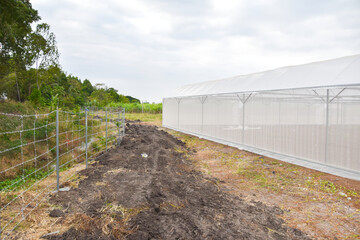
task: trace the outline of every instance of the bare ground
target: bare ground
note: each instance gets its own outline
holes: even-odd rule
[[[73,188],[67,192],[60,192],[52,197],[50,201],[54,209],[50,214],[57,219],[52,225],[52,230],[63,229],[58,233],[42,236],[47,239],[179,239],[308,239],[307,235],[301,231],[286,225],[281,217],[285,212],[277,206],[268,206],[256,200],[247,201],[231,193],[231,189],[226,187],[223,181],[205,174],[197,170],[187,156],[194,154],[185,144],[168,133],[152,126],[131,123],[127,125],[127,135],[120,146],[107,152],[88,168],[80,172],[81,178],[77,188]],[[145,152],[147,156],[141,156]]]

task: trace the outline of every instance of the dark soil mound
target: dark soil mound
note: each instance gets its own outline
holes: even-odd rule
[[[52,199],[53,203],[62,205],[68,209],[65,214],[77,214],[81,217],[82,227],[71,228],[62,235],[47,237],[51,239],[114,239],[118,238],[135,239],[302,239],[308,239],[305,234],[297,230],[286,226],[282,219],[277,216],[283,214],[280,208],[266,206],[260,202],[247,203],[241,199],[226,192],[224,188],[218,185],[218,179],[210,178],[193,169],[191,164],[179,150],[186,150],[184,143],[164,131],[159,130],[154,126],[135,124],[127,124],[127,134],[120,146],[111,150],[99,157],[96,163],[88,166],[90,167],[80,173],[88,178],[81,181],[77,189],[73,189],[68,192],[60,192]],[[105,221],[104,215],[111,216],[112,221]]]

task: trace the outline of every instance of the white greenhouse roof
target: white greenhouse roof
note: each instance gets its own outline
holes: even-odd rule
[[[253,92],[305,88],[311,88],[335,86],[345,86],[360,85],[360,54],[358,55],[350,56],[329,60],[305,64],[301,65],[284,67],[272,70],[245,75],[241,75],[229,78],[198,83],[183,86],[175,90],[173,97],[195,96],[228,93]]]

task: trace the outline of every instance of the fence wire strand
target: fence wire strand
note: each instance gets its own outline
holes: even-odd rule
[[[85,120],[85,111],[75,112],[57,110],[44,114],[23,115],[0,112],[0,116],[15,124],[10,130],[0,126],[0,198],[2,202],[0,210],[0,239],[5,239],[11,236],[22,222],[43,202],[56,190],[59,183],[52,176],[56,176],[57,169],[61,172],[66,171],[70,167],[74,167],[97,158],[113,144],[120,142],[125,134],[124,128],[125,122],[125,110],[115,111],[111,109],[107,111],[86,110],[89,117]],[[60,174],[58,177],[60,182],[66,181],[76,174],[76,172],[66,179]],[[88,147],[84,147],[87,135]],[[55,114],[60,119],[56,123]],[[86,120],[89,128],[86,129]],[[10,141],[5,141],[1,139],[9,139]],[[45,181],[47,184],[39,184]],[[59,141],[55,142],[57,136]],[[58,133],[55,131],[58,126]],[[31,206],[31,210],[27,209]]]

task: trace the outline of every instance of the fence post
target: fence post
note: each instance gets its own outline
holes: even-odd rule
[[[122,121],[123,127],[123,136],[125,136],[125,108],[123,108],[123,117]]]
[[[60,178],[59,173],[59,111],[57,107],[56,114],[56,167],[57,183],[57,191],[59,191],[59,182]]]
[[[106,110],[106,152],[108,148],[107,146],[108,144],[108,127],[107,112],[107,107]]]
[[[120,145],[120,139],[121,135],[120,128],[120,121],[121,119],[120,114],[120,110],[118,113],[118,133],[119,137],[118,140],[118,144],[116,145]]]
[[[87,114],[88,110],[86,108],[85,111],[85,150],[86,154],[85,152],[86,160],[86,169],[88,166],[88,123],[87,118],[88,118]]]

